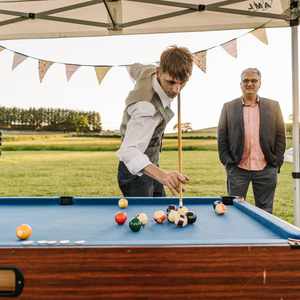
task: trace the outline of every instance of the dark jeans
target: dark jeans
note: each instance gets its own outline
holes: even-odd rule
[[[272,214],[273,208],[273,201],[276,187],[277,183],[277,168],[270,166],[266,166],[266,168],[260,171],[250,171],[242,169],[236,166],[230,166],[226,168],[227,174],[227,189],[229,195],[240,196],[246,198],[247,193],[250,182],[252,182],[253,191],[255,200],[255,205],[260,208]]]
[[[139,176],[137,175],[132,175],[128,170],[124,163],[120,161],[118,168],[118,180],[119,186],[125,198],[126,197],[162,197],[166,196],[166,194],[163,185],[157,181],[146,175]]]

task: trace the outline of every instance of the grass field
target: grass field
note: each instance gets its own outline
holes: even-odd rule
[[[0,179],[0,196],[35,196],[58,195],[87,196],[120,196],[120,192],[116,181],[117,159],[114,152],[84,151],[4,151],[0,159],[1,174]],[[185,196],[213,196],[226,194],[225,185],[225,173],[218,159],[216,151],[209,150],[205,151],[185,151],[183,157],[184,173],[190,177],[190,182],[186,189]],[[274,213],[289,222],[293,222],[293,189],[291,176],[292,166],[289,164],[285,164],[279,177],[279,183],[277,188]],[[161,157],[161,165],[165,170],[177,169],[177,151],[164,151]],[[253,199],[252,193],[249,193],[249,202]]]
[[[16,133],[12,134],[3,134],[3,141],[2,150],[5,151],[117,151],[120,145],[121,140],[117,137],[97,137],[93,136],[89,137],[83,136],[76,136],[72,134],[49,134],[45,133],[35,134],[19,134]],[[183,134],[183,150],[190,151],[207,151],[212,150],[217,151],[216,134],[216,129],[206,129],[208,130],[198,131]],[[164,140],[163,145],[163,151],[172,151],[177,150],[177,138],[175,134],[168,134]],[[288,147],[292,146],[290,137],[287,141]]]

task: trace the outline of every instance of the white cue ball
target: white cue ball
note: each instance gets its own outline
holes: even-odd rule
[[[139,213],[137,216],[137,217],[144,226],[148,223],[148,216],[144,213]]]
[[[178,207],[178,211],[179,213],[184,215],[189,211],[187,207],[184,206],[179,208]]]

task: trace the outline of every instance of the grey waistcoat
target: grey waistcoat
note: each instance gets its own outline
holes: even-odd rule
[[[128,106],[129,106],[140,101],[146,101],[151,102],[154,106],[156,110],[156,114],[158,114],[161,116],[162,120],[155,129],[150,141],[145,151],[145,153],[153,164],[158,165],[159,161],[159,154],[161,147],[162,139],[165,128],[168,123],[174,115],[171,109],[167,107],[164,108],[160,99],[153,89],[152,84],[152,77],[155,73],[155,67],[148,67],[144,69],[139,77],[136,82],[135,87],[129,94],[126,100],[126,104],[120,129],[121,135],[123,140],[127,128],[127,124],[131,118],[127,111]]]

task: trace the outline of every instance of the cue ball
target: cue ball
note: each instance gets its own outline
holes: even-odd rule
[[[148,222],[148,216],[144,213],[139,213],[136,217],[139,219],[143,226],[145,226]]]
[[[16,229],[16,234],[17,238],[21,240],[25,240],[29,238],[30,237],[32,233],[32,229],[30,225],[26,224],[23,224],[19,225]]]
[[[178,213],[184,215],[189,211],[187,207],[183,206],[183,207],[178,208]]]
[[[118,202],[119,207],[123,209],[128,207],[128,200],[124,198],[121,198]]]

